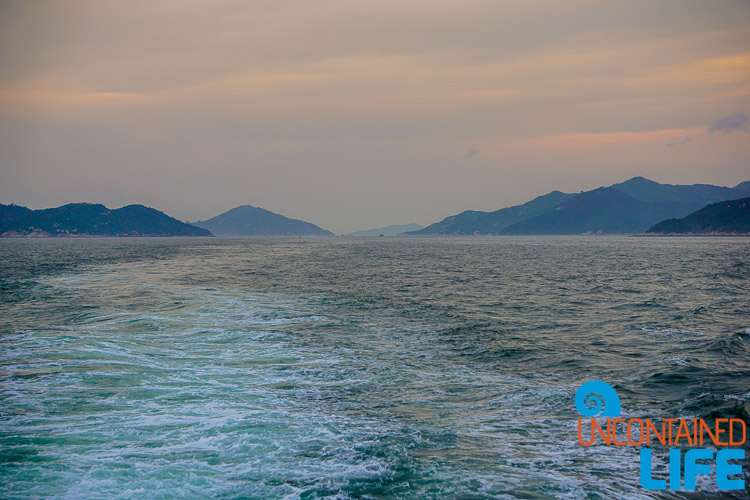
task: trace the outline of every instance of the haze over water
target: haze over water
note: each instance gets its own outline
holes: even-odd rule
[[[182,239],[0,240],[0,496],[7,498],[319,497],[358,498],[465,497],[647,498],[658,495],[639,486],[637,449],[578,445],[573,395],[580,384],[593,379],[607,381],[619,392],[625,417],[746,417],[750,391],[750,247],[743,238],[533,238],[200,240]],[[720,496],[709,482],[699,485],[701,497]]]

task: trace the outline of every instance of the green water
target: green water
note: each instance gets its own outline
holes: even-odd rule
[[[750,244],[743,238],[468,238],[436,240],[376,239],[230,240],[168,239],[0,240],[0,496],[4,498],[541,498],[650,498],[656,495],[639,487],[638,449],[578,445],[573,393],[584,381],[605,380],[618,390],[626,417],[746,417],[750,390]],[[700,497],[724,497],[709,480],[699,484]]]

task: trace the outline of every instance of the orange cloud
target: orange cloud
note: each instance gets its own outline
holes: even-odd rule
[[[8,88],[0,88],[0,112],[13,114],[24,113],[36,114],[50,112],[107,109],[124,107],[142,103],[148,99],[147,95],[138,93],[95,91],[85,89],[66,81],[56,80],[45,80],[26,83]]]
[[[664,145],[680,141],[687,137],[705,132],[704,128],[688,128],[684,129],[670,129],[640,132],[573,133],[559,134],[544,136],[517,138],[501,141],[498,145],[501,149],[526,150],[536,150],[541,149],[559,151],[575,151],[598,150],[629,146],[638,146],[655,144]]]
[[[687,63],[663,67],[640,79],[634,80],[640,83],[679,84],[679,85],[692,84],[702,85],[707,84],[715,84],[750,83],[750,53],[742,53],[729,56],[696,60]]]

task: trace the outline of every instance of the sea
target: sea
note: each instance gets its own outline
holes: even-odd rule
[[[748,498],[748,491],[720,491],[711,477],[702,477],[695,492],[648,491],[640,486],[638,447],[578,444],[575,392],[585,382],[598,379],[611,385],[620,397],[623,418],[740,418],[750,422],[750,238],[697,238],[579,237],[363,238],[290,238],[270,239],[162,238],[0,239],[0,498],[305,498],[589,498]],[[654,477],[666,477],[666,455],[655,453]]]

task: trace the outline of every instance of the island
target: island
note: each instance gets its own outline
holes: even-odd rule
[[[314,224],[296,219],[292,219],[259,207],[248,205],[242,205],[207,220],[194,222],[194,225],[210,231],[217,236],[238,237],[273,236],[332,236],[332,233]]]
[[[740,199],[725,201],[709,205],[680,219],[670,219],[660,222],[649,229],[646,234],[667,235],[750,235],[750,197]]]
[[[0,204],[0,237],[156,237],[193,236],[208,237],[213,236],[210,231],[182,222],[156,209],[136,204],[116,209],[111,209],[102,204],[88,203],[71,203],[59,207],[35,210],[12,204],[8,205]]]

